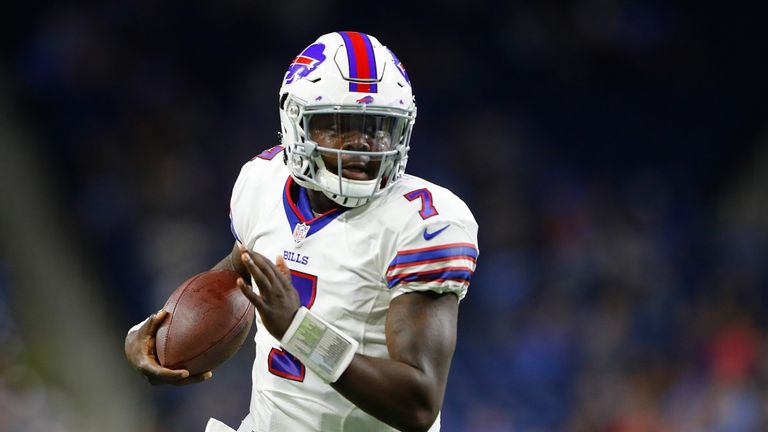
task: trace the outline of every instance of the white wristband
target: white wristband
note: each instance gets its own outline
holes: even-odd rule
[[[283,347],[328,383],[335,382],[351,363],[359,343],[329,323],[313,313],[305,307],[300,307],[285,333],[281,341]]]

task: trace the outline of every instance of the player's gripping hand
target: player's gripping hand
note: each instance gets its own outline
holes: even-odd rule
[[[208,371],[197,375],[190,376],[189,372],[183,369],[175,370],[169,369],[160,365],[156,356],[155,345],[157,330],[168,315],[168,311],[162,310],[150,316],[136,331],[129,331],[125,340],[125,353],[128,360],[134,368],[140,372],[153,385],[167,384],[180,385],[194,384],[212,378],[212,372]]]
[[[276,339],[281,340],[301,305],[298,293],[293,286],[290,277],[290,272],[283,258],[278,256],[274,264],[260,254],[250,250],[240,245],[241,260],[257,285],[259,291],[258,295],[242,278],[238,279],[238,285],[242,291],[254,305],[258,311],[264,326]]]

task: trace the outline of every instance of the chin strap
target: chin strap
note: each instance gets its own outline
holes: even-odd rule
[[[352,208],[358,207],[368,203],[371,198],[355,198],[345,197],[327,192],[323,191],[326,196],[341,206],[345,207]]]

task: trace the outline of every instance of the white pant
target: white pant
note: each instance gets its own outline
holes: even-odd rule
[[[240,426],[237,431],[231,428],[224,423],[214,418],[210,418],[206,426],[205,432],[254,432],[253,424],[249,413],[242,422]]]
[[[210,418],[205,428],[205,432],[235,432],[235,431],[222,422],[214,418]]]

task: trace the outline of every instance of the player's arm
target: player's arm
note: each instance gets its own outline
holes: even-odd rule
[[[433,424],[442,406],[450,365],[456,342],[456,328],[458,309],[457,297],[453,294],[439,294],[430,291],[404,294],[392,300],[387,316],[386,337],[390,360],[357,354],[339,380],[331,384],[337,391],[368,413],[390,425],[404,431],[425,431]]]
[[[212,372],[208,371],[200,374],[190,376],[189,372],[183,369],[173,370],[161,366],[157,358],[155,348],[156,332],[169,314],[163,309],[149,317],[142,323],[130,329],[125,339],[124,350],[129,363],[151,383],[156,385],[163,384],[184,385],[197,383],[212,378]],[[236,243],[231,253],[214,266],[211,270],[226,269],[236,271],[242,275],[247,275],[248,271],[242,263],[238,247]]]
[[[456,295],[426,292],[402,294],[391,302],[387,318],[386,334],[390,360],[355,354],[346,370],[332,385],[340,393],[368,413],[390,425],[404,431],[427,430],[434,422],[441,408],[451,359],[455,347],[458,303]],[[257,308],[266,329],[279,340],[283,339],[301,305],[298,296],[291,284],[289,271],[280,256],[275,265],[258,253],[243,250],[242,261],[260,289],[257,295],[241,278],[238,282],[241,289]]]
[[[248,279],[250,278],[249,273],[242,261],[241,258],[242,253],[238,242],[235,243],[231,252],[214,266],[211,270],[231,270],[237,272],[243,277]]]

